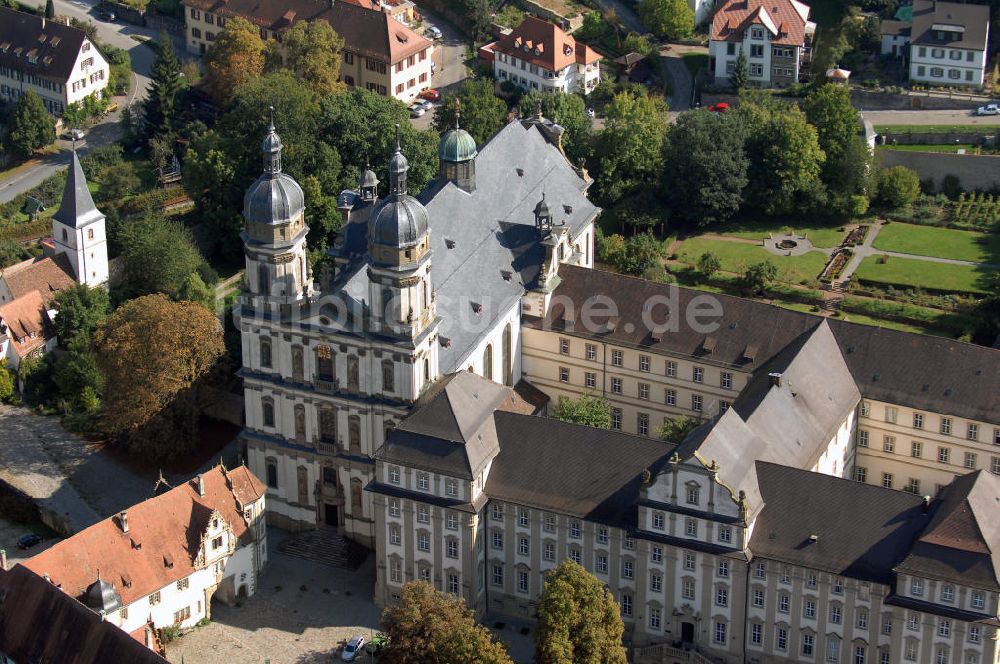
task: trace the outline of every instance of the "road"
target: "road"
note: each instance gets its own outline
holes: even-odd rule
[[[131,38],[132,35],[141,35],[152,38],[158,38],[156,31],[123,23],[109,23],[96,19],[94,9],[96,2],[90,3],[79,0],[55,0],[56,14],[93,22],[97,27],[98,36],[101,41],[129,52],[134,73],[128,94],[115,100],[121,108],[137,99],[144,98],[149,84],[149,76],[154,56],[150,48]],[[60,152],[28,163],[17,169],[0,184],[0,202],[5,202],[31,189],[56,172],[69,164],[69,142],[60,139],[57,143]],[[120,132],[118,126],[119,112],[104,117],[100,123],[89,129],[87,138],[81,146],[82,151],[119,140]],[[44,8],[45,0],[29,0],[38,6]]]
[[[422,6],[420,11],[426,19],[425,23],[437,26],[442,32],[442,39],[436,43],[433,57],[436,67],[432,80],[433,87],[438,90],[444,95],[456,89],[468,76],[464,62],[466,49],[468,44],[463,34],[449,23],[441,20]],[[435,110],[431,109],[422,116],[411,120],[414,127],[421,130],[430,128],[434,115]]]
[[[614,10],[621,22],[630,30],[639,34],[645,34],[649,32],[642,23],[635,12],[634,7],[620,0],[596,0],[597,4],[601,6],[604,11],[610,10]]]
[[[974,128],[985,126],[1000,128],[1000,116],[987,116],[981,117],[973,115],[970,110],[902,110],[900,111],[863,111],[865,117],[875,125],[967,125]]]

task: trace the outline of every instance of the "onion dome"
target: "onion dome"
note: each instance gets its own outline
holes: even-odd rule
[[[390,186],[390,193],[373,213],[369,220],[369,244],[399,249],[406,249],[417,245],[429,233],[429,216],[425,208],[418,200],[407,193],[406,181],[408,169],[408,163],[401,150],[399,139],[399,128],[397,124],[397,138],[395,150],[389,162]]]
[[[439,157],[441,161],[456,162],[470,161],[478,155],[476,143],[469,133],[459,127],[459,113],[456,112],[455,127],[442,135],[439,144]]]
[[[373,187],[377,187],[379,181],[374,171],[366,167],[359,179],[358,188],[361,189]]]
[[[103,611],[107,614],[117,610],[122,607],[121,597],[111,584],[103,580],[98,576],[97,580],[86,589],[86,602],[87,606],[96,612]]]
[[[264,171],[245,193],[244,202],[244,216],[247,222],[269,225],[287,224],[302,215],[305,205],[303,191],[296,181],[288,175],[281,172],[281,154],[283,146],[274,126],[273,117],[261,146]]]

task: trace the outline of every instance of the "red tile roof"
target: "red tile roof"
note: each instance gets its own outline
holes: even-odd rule
[[[0,271],[0,279],[5,280],[14,300],[34,291],[39,291],[46,304],[50,303],[58,291],[75,286],[77,282],[70,262],[65,254],[57,254],[56,256],[28,260]]]
[[[49,578],[66,593],[76,598],[83,598],[87,588],[100,577],[114,586],[125,606],[193,573],[201,535],[216,510],[231,527],[236,537],[243,542],[247,539],[248,526],[243,513],[244,506],[262,497],[266,487],[244,466],[228,471],[217,467],[203,474],[205,496],[199,496],[195,478],[160,495],[126,509],[129,532],[123,533],[118,516],[106,519],[59,543],[24,563],[30,569]]]
[[[55,332],[49,321],[44,302],[40,292],[36,290],[0,306],[0,332],[5,331],[17,356],[23,358],[45,345],[47,341],[55,338]]]
[[[559,71],[571,64],[591,64],[600,60],[602,56],[585,44],[577,42],[573,37],[554,24],[529,15],[521,24],[510,33],[501,37],[496,43],[494,50],[521,59],[550,71]]]
[[[803,46],[809,7],[796,0],[730,0],[713,16],[711,39],[715,41],[724,41],[743,42],[745,30],[752,25],[762,25],[771,35],[771,44],[794,46]]]

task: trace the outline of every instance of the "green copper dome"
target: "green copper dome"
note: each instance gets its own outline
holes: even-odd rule
[[[462,162],[474,159],[477,155],[477,147],[475,141],[468,132],[460,128],[456,128],[450,130],[443,135],[440,141],[439,148],[439,157],[442,161],[455,162]]]

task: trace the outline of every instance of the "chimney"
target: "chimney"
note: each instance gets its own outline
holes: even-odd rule
[[[129,528],[127,512],[124,510],[119,513],[120,528],[121,527],[123,533],[129,533]]]
[[[205,493],[204,479],[202,474],[198,474],[196,479],[198,494],[199,496],[204,497]]]
[[[778,372],[773,372],[768,374],[769,385],[773,387],[782,387],[782,373]]]
[[[930,500],[930,495],[924,495],[922,502],[922,512],[926,514],[929,510]]]
[[[8,571],[8,564],[6,550],[4,549],[0,549],[0,568],[4,571]]]

